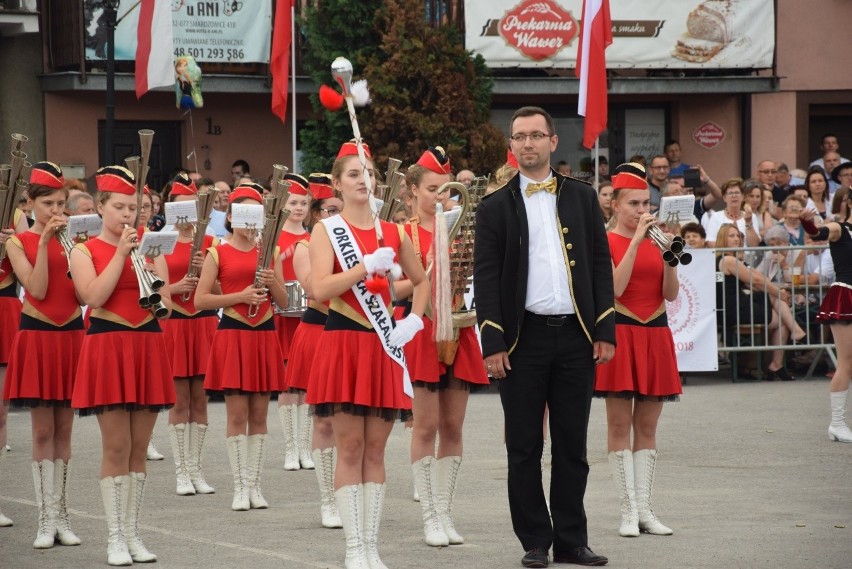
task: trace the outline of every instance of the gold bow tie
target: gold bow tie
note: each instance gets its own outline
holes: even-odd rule
[[[557,185],[555,177],[548,180],[548,181],[540,183],[529,183],[526,187],[525,192],[527,197],[529,197],[533,194],[540,190],[543,190],[551,194],[556,194]]]

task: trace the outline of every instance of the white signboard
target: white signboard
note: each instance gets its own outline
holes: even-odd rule
[[[714,251],[709,249],[697,250],[690,250],[694,260],[687,268],[679,267],[678,274],[680,289],[678,297],[672,302],[667,303],[667,313],[668,323],[673,335],[677,357],[679,371],[718,371],[716,320],[716,300],[714,259]]]
[[[268,0],[171,0],[175,56],[191,55],[200,63],[209,62],[224,63],[269,62],[272,20],[272,2]],[[115,30],[115,60],[135,60],[139,7],[136,1],[125,0],[120,3],[118,10],[119,22]],[[101,0],[84,0],[86,60],[106,59],[106,26]]]
[[[152,258],[173,253],[179,234],[178,232],[168,231],[153,232],[149,231],[144,234],[138,248],[143,257]]]
[[[87,215],[70,216],[68,219],[67,233],[70,238],[76,242],[83,242],[98,235],[102,232],[102,228],[103,224],[102,219],[98,214],[89,214]]]
[[[625,156],[630,157],[638,155],[645,157],[649,165],[653,156],[660,153],[664,147],[666,133],[665,114],[664,109],[625,109]]]
[[[234,228],[240,228],[258,230],[263,229],[265,220],[264,206],[260,204],[243,204],[235,203],[231,205],[231,226]]]
[[[197,200],[187,200],[179,202],[169,202],[165,203],[165,221],[167,225],[172,225],[194,223],[198,221]]]
[[[773,0],[619,0],[609,2],[612,25],[613,44],[606,50],[607,68],[771,68],[773,63],[775,19]],[[582,0],[465,0],[465,48],[482,55],[489,67],[575,67],[582,13]]]

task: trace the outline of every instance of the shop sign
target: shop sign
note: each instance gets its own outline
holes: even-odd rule
[[[713,149],[725,140],[726,134],[723,128],[715,122],[709,121],[696,128],[693,132],[693,139],[695,143],[704,148],[709,149]]]
[[[562,49],[570,44],[579,34],[578,24],[572,13],[551,0],[524,0],[502,15],[498,25],[500,34],[506,42],[525,57],[535,61],[539,61],[553,57]]]

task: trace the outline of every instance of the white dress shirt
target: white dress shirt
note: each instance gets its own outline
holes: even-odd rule
[[[576,313],[571,298],[563,250],[563,242],[557,223],[556,196],[543,190],[539,191],[528,197],[525,192],[526,185],[535,182],[520,173],[520,186],[526,210],[529,232],[529,249],[528,275],[525,308],[531,312],[544,315],[561,315]],[[552,178],[551,173],[542,183]]]

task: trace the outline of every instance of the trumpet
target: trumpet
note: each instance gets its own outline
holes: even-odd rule
[[[187,277],[194,278],[198,276],[198,269],[193,263],[193,259],[195,255],[202,247],[207,227],[209,223],[215,197],[220,190],[214,187],[205,191],[199,192],[196,204],[198,215],[198,220],[195,225],[192,245],[190,253],[190,262],[187,273]],[[184,302],[188,302],[192,294],[190,291],[182,293],[181,298]]]
[[[158,318],[164,318],[168,313],[168,308],[162,301],[162,296],[158,291],[165,284],[163,280],[145,268],[145,260],[137,248],[130,253],[131,264],[136,274],[139,287],[139,306],[144,309],[149,309]],[[154,131],[147,129],[138,130],[140,141],[140,156],[132,156],[125,159],[126,167],[133,173],[136,185],[137,203],[136,218],[134,226],[138,228],[142,209],[145,182],[149,170],[148,166],[154,133]]]
[[[400,202],[399,194],[404,187],[405,181],[405,174],[399,170],[402,161],[391,157],[388,162],[388,167],[385,178],[385,184],[379,186],[380,199],[383,203],[378,216],[385,221],[390,221]]]
[[[662,252],[663,259],[670,267],[675,267],[680,264],[687,265],[692,262],[692,255],[684,250],[685,242],[681,236],[668,237],[656,224],[650,226],[647,232],[649,237]]]
[[[0,228],[8,228],[12,225],[17,204],[29,185],[28,181],[31,165],[27,160],[27,154],[22,151],[29,138],[22,134],[12,133],[11,158],[10,164],[0,164]],[[0,246],[0,263],[4,262],[6,255],[5,243]]]
[[[76,243],[68,236],[67,225],[65,225],[58,229],[55,234],[58,241],[63,248],[68,264],[68,268],[66,274],[69,279],[71,278],[71,265],[70,254]]]
[[[290,182],[283,179],[288,169],[284,166],[275,163],[272,186],[272,190],[264,199],[264,212],[265,220],[262,232],[257,246],[258,250],[258,262],[255,275],[254,288],[262,288],[261,271],[265,270],[271,263],[280,233],[291,212],[285,207],[289,197]],[[259,305],[249,305],[248,313],[249,319],[257,316],[259,309]]]

